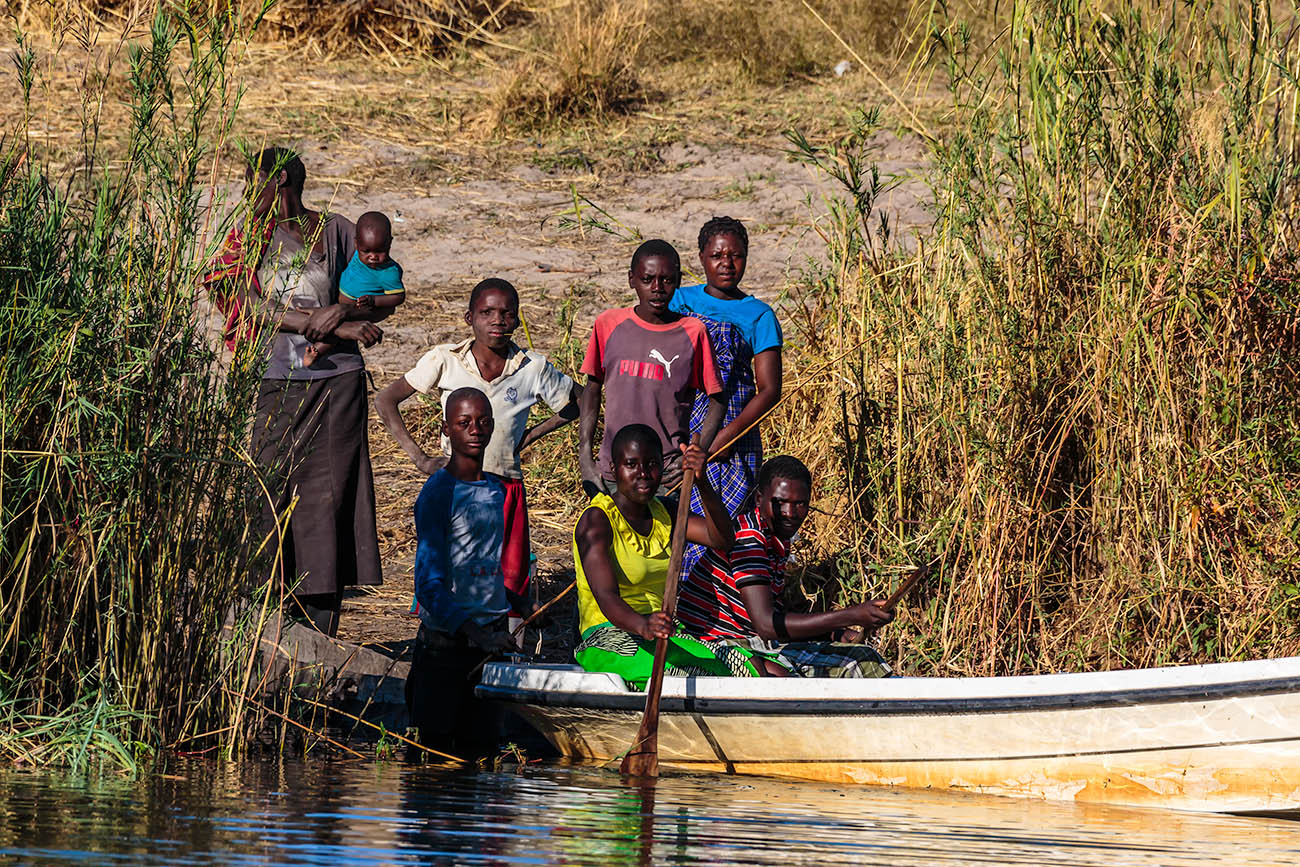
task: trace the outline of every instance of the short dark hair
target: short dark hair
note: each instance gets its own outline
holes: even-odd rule
[[[491,415],[492,409],[490,400],[484,392],[476,387],[467,386],[455,389],[448,396],[444,405],[448,412],[456,404],[468,399],[474,399],[481,400],[488,408]]]
[[[778,479],[801,482],[811,490],[811,473],[803,462],[793,456],[785,455],[780,455],[771,458],[764,462],[759,472],[756,489],[760,491],[766,491],[769,485]]]
[[[519,294],[515,287],[506,280],[499,278],[486,278],[473,287],[469,297],[468,308],[471,312],[482,295],[488,291],[499,291],[507,295],[517,308],[519,304]]]
[[[280,171],[286,171],[289,188],[301,194],[305,184],[305,166],[297,153],[289,148],[277,147],[270,147],[262,150],[254,160],[251,167],[270,178]]]
[[[645,258],[652,256],[660,256],[668,258],[675,262],[679,273],[681,269],[681,262],[679,253],[671,243],[661,239],[652,239],[644,242],[636,249],[631,260],[630,269],[635,269],[638,263]]]
[[[710,240],[718,235],[731,235],[737,239],[746,252],[748,251],[748,234],[742,222],[728,216],[715,216],[706,222],[701,228],[698,235],[698,249],[702,253]]]
[[[648,425],[641,423],[631,423],[618,430],[612,441],[610,451],[611,457],[618,455],[632,442],[637,442],[643,445],[651,445],[662,454],[663,445],[658,434]]]
[[[361,215],[355,225],[358,237],[364,232],[374,232],[381,233],[391,240],[392,234],[392,228],[390,220],[385,214],[375,211],[369,211]]]

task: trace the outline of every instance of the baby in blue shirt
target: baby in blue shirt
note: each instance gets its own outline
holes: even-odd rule
[[[390,257],[392,238],[391,222],[383,213],[366,211],[356,222],[355,237],[355,251],[340,278],[339,289],[340,303],[363,310],[392,310],[405,301],[402,267]],[[310,344],[304,352],[304,365],[310,367],[331,345],[324,341]]]

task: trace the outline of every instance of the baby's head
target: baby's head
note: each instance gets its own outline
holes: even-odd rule
[[[388,262],[392,239],[392,230],[390,221],[383,213],[371,211],[365,213],[357,220],[355,242],[357,254],[362,263],[372,268],[382,267]]]

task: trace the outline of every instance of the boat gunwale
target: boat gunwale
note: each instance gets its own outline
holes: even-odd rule
[[[854,716],[909,715],[951,715],[1079,710],[1257,697],[1300,692],[1300,676],[1220,683],[1153,687],[1107,692],[936,698],[793,699],[787,698],[717,698],[665,695],[661,698],[661,711],[668,713],[735,715],[831,715]],[[591,710],[639,711],[645,704],[644,692],[589,693],[483,683],[475,687],[478,697],[508,703]]]

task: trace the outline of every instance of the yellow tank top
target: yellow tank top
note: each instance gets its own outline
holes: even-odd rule
[[[609,495],[601,493],[592,499],[589,509],[598,509],[606,514],[613,532],[612,557],[619,595],[633,610],[641,614],[649,614],[662,609],[666,578],[670,558],[671,525],[669,513],[658,498],[652,499],[650,506],[653,522],[650,534],[642,536],[626,520]],[[580,633],[610,619],[601,610],[589,587],[579,555],[575,536],[572,548],[577,582]]]

